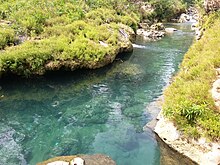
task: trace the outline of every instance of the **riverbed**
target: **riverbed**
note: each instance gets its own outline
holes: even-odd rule
[[[161,95],[164,88],[178,69],[184,55],[192,43],[195,34],[190,29],[190,24],[167,24],[179,30],[169,35],[158,41],[145,41],[139,38],[135,41],[133,53],[123,54],[119,55],[113,64],[97,70],[80,70],[73,72],[60,72],[50,73],[42,77],[28,79],[14,78],[10,77],[5,79],[0,80],[0,157],[0,164],[15,165],[15,164],[32,165],[52,157],[64,155],[87,154],[101,153],[109,155],[119,165],[160,165],[161,152],[155,136],[151,131],[143,130],[143,127],[153,118],[152,113],[147,110],[148,105],[156,100]]]

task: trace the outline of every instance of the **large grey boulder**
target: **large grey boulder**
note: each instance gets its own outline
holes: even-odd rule
[[[100,154],[97,154],[93,155],[79,155],[67,156],[63,156],[52,158],[48,160],[37,164],[38,165],[116,165],[116,163],[108,156]]]

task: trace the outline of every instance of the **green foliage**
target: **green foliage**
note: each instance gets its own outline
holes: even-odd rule
[[[214,20],[212,14],[208,20],[212,18],[213,26],[207,26],[207,29],[202,39],[194,44],[187,53],[184,58],[180,71],[174,79],[173,83],[167,88],[164,94],[165,96],[165,101],[163,107],[164,114],[175,122],[179,129],[184,131],[185,134],[195,137],[204,136],[208,137],[213,140],[219,140],[220,134],[220,115],[217,111],[215,107],[213,99],[210,93],[210,89],[212,88],[212,84],[216,77],[215,68],[220,68],[220,35],[219,31],[220,17],[215,17]]]
[[[15,31],[12,29],[6,26],[2,26],[2,28],[0,25],[0,49],[2,49],[6,46],[9,45],[13,45],[17,40],[17,38],[15,36]]]
[[[186,101],[180,104],[183,105],[180,108],[180,115],[186,118],[189,124],[190,122],[191,124],[195,123],[197,118],[198,118],[203,114],[206,109],[206,105],[197,105],[195,104],[191,105],[191,103]]]
[[[171,19],[176,17],[180,14],[184,12],[186,9],[186,3],[185,5],[182,1],[176,0],[168,0],[170,1],[164,0],[149,0],[149,2],[152,6],[154,8],[154,12],[152,14],[151,12],[149,16],[147,16],[151,19],[157,19],[159,21],[165,20],[167,21],[171,20]]]
[[[210,13],[212,14],[208,15],[204,16],[203,20],[204,18],[203,22],[204,20],[203,27],[205,29],[211,28],[211,27],[214,23],[216,19],[220,18],[220,11],[218,12]]]

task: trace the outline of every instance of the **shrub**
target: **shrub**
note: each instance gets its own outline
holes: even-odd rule
[[[15,31],[12,29],[8,27],[1,27],[0,25],[0,49],[2,49],[8,45],[9,46],[14,44],[17,40],[17,39],[15,35]]]

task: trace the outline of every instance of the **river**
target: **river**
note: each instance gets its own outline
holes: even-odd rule
[[[178,31],[171,34],[156,42],[146,42],[140,39],[136,40],[133,53],[119,55],[114,63],[106,67],[95,70],[83,70],[72,72],[61,72],[51,73],[45,76],[32,79],[8,78],[0,80],[0,165],[13,165],[17,164],[26,165],[34,165],[38,162],[45,160],[49,158],[62,155],[85,154],[103,153],[108,155],[116,161],[118,165],[160,165],[161,152],[155,136],[151,131],[143,130],[143,126],[152,119],[152,113],[148,112],[146,107],[157,99],[161,95],[164,88],[168,83],[173,74],[177,71],[184,54],[192,43],[194,36],[193,32],[189,30],[191,24],[172,24]]]

